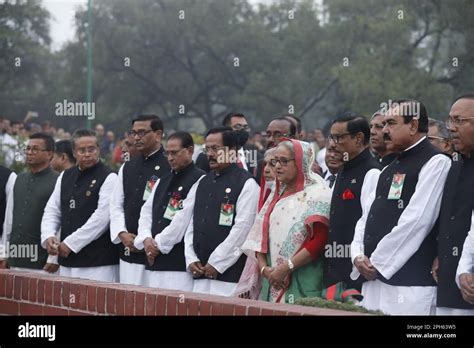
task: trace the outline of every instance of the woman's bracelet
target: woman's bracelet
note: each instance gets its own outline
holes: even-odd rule
[[[260,271],[261,273],[262,276],[265,269],[267,266],[263,266]]]

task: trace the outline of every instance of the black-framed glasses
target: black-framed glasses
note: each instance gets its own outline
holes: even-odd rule
[[[331,134],[328,136],[328,140],[331,141],[332,141],[336,144],[338,144],[342,138],[348,135],[352,135],[354,133],[346,132],[348,133],[335,134]]]
[[[36,148],[38,147],[30,147],[28,146],[24,148],[23,151],[25,153],[31,152],[33,154],[37,154],[39,152],[46,152],[51,151],[51,150]]]
[[[226,148],[226,146],[212,146],[210,147],[204,146],[202,151],[204,154],[213,153],[217,153],[218,151]]]
[[[445,125],[449,128],[456,126],[456,127],[463,126],[468,120],[473,119],[474,119],[474,115],[473,117],[448,117],[448,119],[449,120],[445,121]]]
[[[133,137],[138,136],[141,138],[148,134],[149,133],[154,131],[152,130],[142,130],[144,129],[137,131],[133,130],[129,132],[129,135]]]
[[[294,161],[294,158],[275,158],[270,160],[271,165],[274,167],[279,163],[280,165],[284,167],[287,166],[290,161]]]
[[[169,150],[165,150],[163,153],[163,154],[165,157],[172,156],[170,157],[175,157],[186,148],[182,148],[179,150],[175,150],[173,151]]]
[[[263,137],[267,139],[271,137],[276,140],[283,138],[289,138],[289,135],[285,133],[282,133],[277,131],[275,132],[267,132],[262,135]]]

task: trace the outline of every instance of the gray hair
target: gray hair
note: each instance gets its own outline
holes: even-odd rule
[[[447,128],[444,122],[435,119],[429,118],[429,127],[431,127],[436,126],[439,132],[440,136],[441,137],[445,139],[450,139],[450,133]]]

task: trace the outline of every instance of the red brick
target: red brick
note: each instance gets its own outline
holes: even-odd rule
[[[135,313],[135,293],[132,291],[126,291],[125,294],[125,309],[124,314],[129,316],[133,316]]]
[[[273,315],[276,316],[285,316],[287,315],[287,311],[275,310],[274,312],[273,310]]]
[[[191,299],[187,298],[186,300],[187,306],[187,315],[190,316],[195,316],[199,315],[200,307],[200,301],[196,299]]]
[[[272,316],[273,314],[273,310],[268,309],[266,308],[262,308],[261,311],[261,316]]]
[[[45,280],[43,279],[38,279],[37,290],[37,302],[40,303],[44,303],[45,294],[44,289],[45,291]]]
[[[17,316],[19,313],[19,303],[13,300],[8,300],[0,299],[0,313],[3,314],[9,315],[13,315]]]
[[[96,307],[96,311],[99,313],[105,313],[106,301],[106,288],[102,287],[97,287],[97,292]]]
[[[249,306],[248,308],[248,312],[247,312],[249,316],[259,316],[260,314],[260,308],[253,306]]]
[[[218,316],[222,315],[222,304],[215,302],[214,301],[211,305],[211,315],[214,316]]]
[[[199,315],[203,316],[207,316],[211,315],[211,302],[202,300],[200,302],[199,311]]]
[[[62,306],[69,307],[70,305],[70,283],[68,282],[63,282],[62,289],[61,300]]]
[[[22,290],[22,297],[21,295],[22,300],[28,301],[29,297],[29,279],[31,278],[23,277],[22,278],[21,282]]]
[[[166,315],[167,313],[167,297],[163,295],[158,295],[156,296],[155,307],[155,314],[158,315]]]
[[[44,303],[47,304],[52,305],[53,303],[53,280],[45,279],[45,288],[44,292],[45,294]]]
[[[16,300],[20,300],[21,298],[21,289],[22,277],[18,276],[15,276],[14,279],[13,298]]]
[[[36,302],[37,300],[37,296],[38,288],[37,290],[38,283],[38,279],[36,278],[30,278],[29,281],[29,301],[32,302]]]
[[[64,308],[60,308],[48,306],[44,306],[43,313],[46,316],[67,316],[68,314],[68,309]]]
[[[19,314],[22,315],[43,315],[43,305],[34,304],[28,303],[19,303]]]
[[[92,312],[96,312],[97,289],[97,287],[93,285],[88,285],[87,288],[87,310]]]
[[[7,273],[0,273],[0,297],[5,297],[6,293]]]
[[[118,315],[122,315],[122,317],[125,313],[125,290],[116,290],[115,305],[115,313]]]
[[[234,315],[237,316],[245,316],[247,313],[247,307],[245,306],[239,305],[235,305],[234,308]]]
[[[167,296],[166,315],[169,316],[174,316],[178,314],[177,310],[177,306],[179,298],[174,296]]]
[[[115,302],[116,294],[116,290],[111,288],[107,288],[106,291],[106,313],[108,314],[112,314],[114,315],[116,313],[115,308]]]
[[[66,306],[77,309],[79,306],[80,288],[80,284],[77,284],[71,283],[69,287],[69,295],[67,301],[68,301]]]
[[[6,283],[6,298],[13,298],[14,279],[14,276],[11,274],[7,274]]]
[[[79,304],[78,308],[81,310],[86,310],[87,308],[87,286],[84,284],[80,284],[79,287]]]
[[[141,292],[137,292],[135,295],[135,315],[139,316],[143,316],[145,313],[145,293]]]
[[[233,316],[234,314],[234,305],[232,304],[227,304],[227,303],[222,305],[222,315],[229,316]]]
[[[55,281],[53,285],[53,305],[56,306],[61,306],[61,294],[63,281]]]
[[[149,316],[150,315],[155,315],[155,303],[156,295],[147,293],[145,296],[146,307],[145,308],[145,315]]]

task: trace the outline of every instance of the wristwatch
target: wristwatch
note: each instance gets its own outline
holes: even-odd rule
[[[288,263],[289,270],[292,271],[294,270],[294,265],[292,261],[290,260],[292,259],[288,259],[287,263]]]

